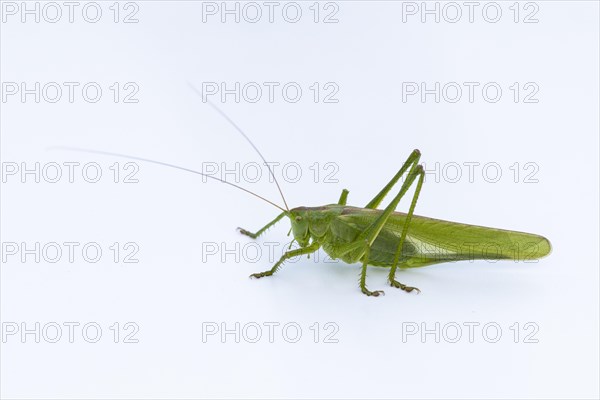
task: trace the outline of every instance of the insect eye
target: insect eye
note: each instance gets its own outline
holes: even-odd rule
[[[302,219],[302,217],[300,216],[296,216],[295,219],[297,222],[301,221]]]

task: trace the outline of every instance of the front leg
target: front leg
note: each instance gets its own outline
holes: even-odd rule
[[[286,252],[274,266],[269,270],[263,272],[251,274],[249,278],[260,278],[273,275],[280,268],[284,261],[290,258],[301,255],[310,254],[318,250],[321,245],[317,242],[313,242],[312,244],[306,247],[293,250]]]
[[[250,232],[242,228],[237,228],[240,232],[242,234],[250,237],[254,239],[258,238],[261,235],[269,228],[274,225],[286,215],[286,212],[282,212],[282,213],[278,215],[275,219],[259,230],[255,233]]]

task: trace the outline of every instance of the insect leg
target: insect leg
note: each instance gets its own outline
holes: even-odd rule
[[[359,235],[358,239],[362,240],[367,239],[371,245],[375,240],[393,212],[397,207],[401,199],[411,186],[417,176],[423,172],[422,165],[413,165],[404,183],[403,183],[399,192],[390,203],[383,211],[380,216]]]
[[[250,232],[242,228],[237,228],[240,232],[242,234],[250,237],[254,239],[255,239],[261,235],[269,228],[274,225],[286,215],[286,211],[281,213],[277,217],[255,233]]]
[[[382,190],[364,207],[370,209],[375,209],[381,202],[388,193],[406,171],[410,168],[417,164],[419,160],[421,155],[419,150],[414,150],[410,155],[401,168],[398,172]]]
[[[370,242],[366,239],[362,239],[360,240],[356,240],[350,243],[345,244],[337,248],[336,252],[339,258],[340,257],[350,252],[358,250],[362,250],[362,255],[359,254],[355,260],[355,261],[359,261],[362,257],[362,266],[360,278],[360,288],[363,293],[369,296],[377,296],[385,294],[383,291],[369,291],[366,286],[366,275],[368,262],[370,254]]]
[[[360,248],[364,248],[364,252],[362,256],[363,265],[361,273],[361,279],[360,283],[363,293],[370,295],[366,287],[366,269],[369,257],[370,247],[374,242],[392,213],[396,208],[400,200],[408,190],[418,175],[420,178],[418,188],[419,192],[422,184],[422,178],[424,174],[422,166],[413,163],[405,181],[402,185],[399,192],[378,218],[362,232],[354,242],[343,245],[337,248],[336,253],[340,256]],[[398,283],[400,287],[404,286],[406,290],[411,291],[416,289]],[[393,279],[394,275],[392,275],[392,282],[396,282]],[[407,226],[405,223],[405,230]],[[416,204],[415,200],[412,201]]]
[[[406,216],[406,219],[402,231],[399,244],[395,254],[394,260],[388,278],[390,285],[394,287],[399,288],[407,292],[415,291],[420,292],[418,288],[407,286],[395,280],[395,274],[406,237],[408,229],[422,186],[424,178],[424,170],[420,168],[415,172],[419,176],[417,184],[409,210]]]
[[[359,235],[358,240],[366,240],[370,246],[374,242],[392,213],[396,208],[400,200],[404,195],[413,183],[417,176],[419,177],[416,194],[411,205],[410,216],[412,216],[418,195],[422,186],[424,175],[424,171],[421,165],[413,164],[409,173],[405,181],[402,185],[399,192],[381,214],[364,232]],[[409,292],[416,289],[412,287],[408,287],[398,282],[394,279],[399,258],[410,220],[410,217],[407,216],[400,242],[395,255],[395,261],[389,275],[389,279],[392,286],[397,287]],[[368,257],[365,257],[364,262],[368,262]]]
[[[376,297],[380,295],[385,295],[384,291],[380,290],[373,291],[369,291],[366,286],[366,276],[368,261],[370,253],[370,244],[366,239],[364,243],[365,252],[363,258],[363,263],[361,271],[360,282],[360,287],[362,292],[368,296],[374,296]]]
[[[293,250],[287,251],[273,267],[269,270],[263,272],[251,274],[250,277],[253,278],[260,278],[273,275],[280,268],[284,261],[290,258],[301,255],[309,254],[314,252],[318,250],[321,245],[317,242],[313,242],[312,244],[306,247]]]
[[[343,189],[343,190],[337,204],[340,205],[346,205],[346,203],[349,191],[347,189]]]

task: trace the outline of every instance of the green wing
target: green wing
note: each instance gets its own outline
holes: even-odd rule
[[[534,260],[545,256],[551,252],[550,242],[542,236],[520,232],[459,223],[413,215],[409,228],[401,259],[401,267],[419,267],[444,262],[463,260],[496,260],[500,259],[513,260]],[[398,245],[406,217],[404,213],[394,212],[371,247],[375,265],[388,266],[392,264],[395,251]],[[342,222],[353,226],[360,230],[369,225],[379,214],[381,210],[369,210],[347,207],[339,217]]]
[[[498,259],[521,260],[532,260],[541,258],[549,254],[551,250],[550,242],[545,238],[535,234],[471,225],[416,216],[411,219],[409,230],[409,240],[417,249],[416,259],[408,261],[409,266],[419,266],[420,259],[428,264],[428,252],[434,256],[441,257],[442,261],[453,260]]]

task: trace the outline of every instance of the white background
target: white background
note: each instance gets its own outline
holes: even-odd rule
[[[313,2],[299,2],[303,14],[297,24],[284,21],[280,2],[271,24],[262,2],[263,19],[256,23],[204,14],[201,1],[120,3],[119,22],[115,23],[112,2],[99,2],[103,14],[96,24],[84,21],[81,2],[70,24],[66,5],[57,24],[11,14],[3,1],[0,77],[2,81],[1,152],[3,166],[75,162],[98,162],[104,174],[98,183],[86,183],[79,168],[71,184],[65,174],[57,184],[18,174],[5,177],[1,195],[3,262],[1,269],[1,396],[8,398],[510,398],[598,398],[599,293],[598,224],[598,3],[590,1],[521,3],[516,24],[513,2],[499,2],[503,14],[495,24],[483,19],[481,2],[469,23],[468,8],[460,3],[462,18],[454,24],[450,7],[437,24],[432,16],[402,14],[411,6],[400,2],[337,2],[336,24],[321,21],[336,8],[320,4],[319,22],[314,22]],[[248,133],[270,162],[299,164],[303,175],[297,183],[275,168],[290,206],[314,206],[336,202],[343,187],[350,189],[349,204],[363,207],[392,176],[414,148],[420,149],[428,173],[416,214],[450,220],[542,234],[552,240],[553,254],[537,263],[485,262],[449,263],[398,273],[399,281],[422,289],[420,296],[386,286],[386,270],[369,269],[368,288],[386,290],[386,297],[368,298],[358,288],[359,265],[326,262],[323,256],[289,263],[272,278],[251,281],[247,275],[272,267],[266,242],[274,242],[279,255],[288,240],[289,221],[283,221],[254,244],[234,230],[238,225],[255,231],[276,216],[278,210],[235,189],[177,170],[139,162],[138,183],[114,183],[111,165],[126,159],[46,149],[50,146],[73,146],[146,157],[199,170],[208,163],[243,166],[260,159],[230,125],[189,88],[188,82],[199,88],[206,83],[295,82],[304,90],[298,103],[284,100],[280,88],[271,104],[265,91],[259,102],[209,97]],[[6,82],[44,85],[50,82],[96,82],[104,90],[98,103],[86,102],[78,88],[71,104],[66,89],[58,102],[6,94]],[[79,247],[71,264],[66,253],[57,263],[6,253],[10,242],[29,247],[55,242],[98,243],[104,252],[97,264],[84,261]],[[416,95],[403,100],[403,82],[480,83],[470,103],[466,86],[457,103]],[[137,243],[139,263],[114,262],[111,244]],[[110,86],[117,81],[121,88],[129,81],[138,86],[137,103],[114,102]],[[281,204],[276,188],[264,177],[254,184],[238,176],[238,183]],[[313,82],[337,84],[336,103],[313,102]],[[482,98],[481,86],[495,81],[503,90],[495,104]],[[238,344],[234,334],[202,336],[208,325],[241,330]],[[102,337],[94,344],[81,333],[86,322],[102,327]],[[481,171],[486,163],[497,163],[503,175],[496,183]],[[527,82],[537,84],[536,103],[523,102]],[[240,250],[235,254],[206,254],[208,245]],[[440,335],[406,335],[409,328],[437,330]],[[325,163],[333,163],[335,183],[325,181]],[[302,335],[295,344],[293,327],[284,337],[283,325],[301,327]],[[21,337],[21,328],[34,329],[40,323],[39,344],[33,333]],[[515,103],[510,85],[519,82],[522,97]],[[250,344],[256,324],[262,327],[262,338]],[[122,23],[123,17],[134,10],[138,23]],[[70,344],[67,322],[79,323]],[[471,183],[465,163],[478,163]],[[62,327],[62,337],[52,344],[55,323]],[[272,344],[265,323],[276,323]],[[123,343],[136,325],[135,343]],[[501,337],[492,344],[494,327],[501,327]],[[468,323],[478,324],[470,341]],[[531,12],[538,23],[522,22]],[[319,162],[319,178],[309,167]],[[456,165],[462,166],[462,176],[455,179]],[[453,343],[458,325],[463,335]],[[115,322],[121,332],[115,344]]]

